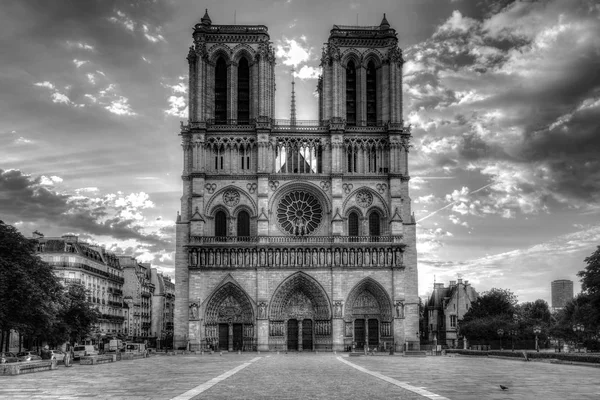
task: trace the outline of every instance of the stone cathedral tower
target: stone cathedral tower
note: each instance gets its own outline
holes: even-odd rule
[[[244,25],[213,25],[207,13],[194,28],[194,43],[189,52],[189,121],[181,127],[184,166],[181,212],[177,222],[175,333],[176,346],[233,350],[342,350],[369,347],[417,348],[419,328],[415,226],[408,189],[408,156],[410,132],[402,120],[402,55],[395,32],[384,17],[379,26],[333,26],[321,59],[323,73],[318,83],[319,101],[319,121],[274,120],[274,56],[267,27]]]

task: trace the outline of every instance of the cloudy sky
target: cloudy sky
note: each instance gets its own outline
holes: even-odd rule
[[[21,0],[0,4],[0,219],[17,226],[27,237],[36,229],[50,237],[74,232],[85,240],[106,245],[109,250],[131,254],[172,274],[174,253],[174,220],[180,203],[182,158],[177,129],[186,116],[187,54],[193,28],[207,8],[214,24],[266,24],[277,53],[277,118],[289,117],[290,69],[296,67],[298,119],[317,119],[317,104],[314,93],[321,49],[333,24],[379,25],[384,12],[397,33],[404,52],[405,120],[412,125],[411,194],[418,223],[419,293],[425,295],[434,284],[461,277],[472,282],[479,292],[498,287],[513,289],[521,301],[550,298],[550,280],[573,279],[577,293],[580,288],[576,272],[584,268],[583,260],[600,244],[600,4],[593,0],[550,0],[528,1],[456,0],[288,1],[144,0],[123,1],[79,0],[48,1]]]

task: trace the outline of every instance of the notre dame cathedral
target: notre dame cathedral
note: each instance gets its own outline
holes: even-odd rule
[[[176,268],[175,345],[193,349],[319,351],[376,348],[380,350],[418,348],[419,316],[418,312],[416,235],[409,194],[408,158],[410,131],[403,123],[402,71],[403,61],[396,32],[384,17],[379,26],[333,26],[321,57],[322,76],[317,80],[319,120],[297,121],[293,111],[289,120],[275,120],[275,57],[266,25],[214,25],[207,13],[194,28],[193,45],[189,51],[189,121],[181,127],[183,154],[183,194],[176,229]]]

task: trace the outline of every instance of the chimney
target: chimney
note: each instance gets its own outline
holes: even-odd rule
[[[462,284],[462,278],[458,278],[458,283],[459,285]]]
[[[456,285],[456,281],[450,281],[449,284],[450,287],[454,287]]]
[[[444,283],[434,283],[434,289],[443,289],[444,287]]]

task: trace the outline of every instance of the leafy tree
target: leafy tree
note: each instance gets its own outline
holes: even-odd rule
[[[590,256],[584,259],[584,262],[588,264],[583,271],[581,271],[577,274],[581,279],[583,293],[588,296],[592,309],[588,316],[586,315],[587,319],[577,321],[597,329],[600,325],[600,246],[598,246],[595,252]]]
[[[538,325],[541,329],[541,334],[537,336],[544,341],[545,339],[554,324],[553,318],[548,304],[545,300],[539,299],[533,302],[527,302],[519,304],[515,307],[516,314],[518,315],[518,328],[521,333],[522,338],[531,339],[535,338],[534,327]]]
[[[497,330],[502,329],[506,331],[513,325],[513,315],[516,309],[517,299],[516,295],[507,289],[502,289],[494,288],[489,291],[483,293],[473,304],[460,323],[460,332],[468,338],[476,340],[498,339]]]
[[[62,294],[62,286],[49,265],[44,262],[35,254],[36,242],[26,238],[13,227],[0,221],[0,330],[7,332],[12,329],[34,337],[46,332],[56,319],[58,308],[58,303]]]
[[[60,303],[57,318],[52,328],[44,337],[48,342],[58,345],[66,341],[73,342],[81,342],[84,337],[89,336],[94,326],[102,315],[92,304],[87,301],[88,291],[83,284],[73,283],[66,287]]]

